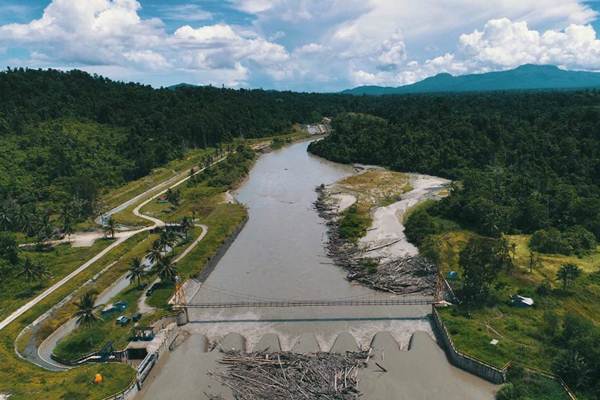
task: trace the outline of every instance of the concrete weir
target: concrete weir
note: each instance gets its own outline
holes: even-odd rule
[[[450,365],[446,362],[445,355],[428,332],[418,331],[411,336],[407,347],[402,346],[389,331],[382,331],[376,333],[363,349],[371,348],[371,356],[367,366],[359,371],[359,389],[364,399],[391,400],[430,400],[443,398],[449,400],[479,399],[492,400],[497,387]],[[223,351],[262,351],[270,353],[286,351],[308,354],[323,351],[342,353],[361,349],[355,337],[349,332],[340,332],[330,348],[322,349],[314,333],[304,333],[295,338],[291,347],[282,348],[280,338],[276,333],[263,334],[251,349],[247,346],[253,339],[236,332],[230,332],[222,337],[208,338],[200,334],[192,334],[168,356],[161,367],[162,372],[150,378],[137,398],[148,400],[169,398],[188,399],[209,399],[216,395],[225,400],[234,400],[231,390],[213,377],[215,372],[223,371],[224,366],[219,363]]]

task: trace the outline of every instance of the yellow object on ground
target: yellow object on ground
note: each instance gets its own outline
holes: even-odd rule
[[[100,373],[96,374],[94,380],[94,384],[99,384],[103,382],[103,377]]]

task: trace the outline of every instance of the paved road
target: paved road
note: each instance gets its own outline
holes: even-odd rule
[[[134,209],[133,213],[137,216],[147,220],[153,222],[153,226],[146,227],[141,229],[119,233],[119,237],[106,248],[83,264],[75,270],[45,290],[40,294],[13,312],[6,318],[0,322],[0,330],[4,329],[5,327],[53,293],[73,278],[85,270],[113,249],[121,244],[134,235],[145,231],[164,226],[164,222],[156,218],[142,214],[140,209],[163,194],[167,192],[168,188],[174,188],[187,181],[192,176],[188,175],[174,184],[152,196],[143,202]],[[150,193],[160,187],[164,187],[164,181],[151,189],[131,199],[119,206],[109,212],[115,212],[114,210],[125,208],[141,198],[148,193]],[[211,166],[216,164],[226,159],[227,154],[211,164]],[[206,168],[201,168],[193,175],[203,172]]]
[[[51,356],[55,348],[59,341],[73,331],[77,326],[75,317],[69,320],[69,321],[62,325],[43,341],[39,346],[37,350],[37,358],[40,358],[34,362],[44,368],[54,370],[65,370],[73,367],[64,365],[53,360]],[[96,305],[102,304],[106,304],[123,290],[129,286],[130,282],[126,273],[97,296]],[[208,231],[208,227],[203,224],[195,224],[203,230],[198,237],[180,254],[176,258],[173,262],[178,262],[191,252],[206,235]],[[143,314],[153,310],[152,308],[144,304],[145,307],[138,307],[140,312]],[[145,299],[145,292],[143,296]]]

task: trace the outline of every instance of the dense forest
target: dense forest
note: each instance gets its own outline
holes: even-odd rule
[[[600,91],[560,92],[520,92],[447,95],[363,96],[300,93],[184,86],[176,89],[157,89],[139,84],[118,82],[79,71],[62,72],[53,70],[9,69],[0,74],[0,225],[0,229],[28,231],[22,214],[35,212],[43,220],[46,213],[69,208],[77,215],[91,215],[99,190],[145,175],[153,168],[182,155],[187,149],[212,146],[240,137],[259,137],[285,132],[292,124],[315,121],[324,116],[340,116],[334,120],[335,134],[310,147],[312,152],[337,161],[374,163],[400,170],[435,174],[459,180],[451,196],[434,209],[437,214],[446,215],[485,234],[496,235],[505,232],[532,232],[553,227],[562,232],[574,227],[559,246],[566,252],[578,252],[571,243],[589,243],[588,236],[572,239],[573,233],[585,235],[587,230],[600,239],[600,139],[597,134],[600,123]],[[557,237],[552,232],[538,237]]]
[[[529,233],[552,227],[567,232],[569,243],[589,242],[589,232],[600,238],[600,128],[600,92],[534,93],[479,94],[456,96],[396,96],[396,111],[379,109],[379,116],[359,114],[343,114],[333,121],[334,133],[324,140],[311,145],[310,151],[330,159],[343,162],[357,162],[384,165],[400,171],[412,171],[443,176],[456,180],[451,195],[429,211],[433,214],[446,217],[486,235],[497,236],[503,233]],[[565,253],[577,252],[566,243]],[[579,240],[572,240],[575,234],[585,235]]]
[[[308,150],[335,161],[385,165],[393,169],[439,175],[454,179],[449,195],[438,202],[427,202],[411,212],[405,224],[407,237],[421,248],[423,254],[437,261],[446,254],[435,245],[444,232],[456,232],[462,228],[475,232],[458,254],[461,280],[456,292],[462,302],[452,313],[464,313],[466,321],[486,313],[486,308],[497,310],[507,303],[507,290],[515,292],[524,291],[535,298],[536,306],[544,310],[542,322],[533,323],[529,330],[520,326],[520,339],[532,337],[554,352],[551,370],[585,398],[600,399],[600,354],[596,350],[600,341],[600,330],[585,311],[586,302],[597,302],[598,271],[586,275],[574,290],[569,287],[582,273],[580,267],[572,263],[562,264],[556,273],[557,288],[553,289],[547,278],[536,287],[531,272],[540,262],[537,252],[581,256],[596,251],[600,234],[600,91],[567,93],[517,93],[471,94],[460,96],[404,96],[394,98],[396,111],[379,109],[377,115],[346,113],[334,118],[332,134],[321,141],[313,142]],[[529,274],[525,273],[521,281],[513,275],[514,249],[503,234],[531,233],[529,241]],[[510,383],[498,393],[498,399],[538,398],[528,396],[529,383],[518,367],[511,369]],[[586,301],[570,309],[567,304],[579,290]],[[492,315],[515,316],[505,309]]]
[[[296,123],[313,121],[332,112],[326,96],[255,90],[234,90],[209,87],[183,87],[175,89],[157,89],[139,84],[116,82],[80,71],[63,72],[52,70],[8,69],[0,74],[0,226],[0,230],[20,231],[29,234],[44,231],[50,235],[49,219],[60,215],[71,220],[80,220],[93,214],[100,191],[148,174],[150,170],[182,155],[187,149],[211,147],[239,137],[253,138],[283,133]]]

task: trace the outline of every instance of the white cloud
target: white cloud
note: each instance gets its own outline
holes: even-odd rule
[[[554,64],[575,69],[600,69],[600,42],[593,27],[589,25],[570,25],[562,31],[554,30],[548,30],[542,33],[535,30],[531,30],[526,22],[514,22],[506,18],[490,20],[481,31],[477,30],[469,34],[461,35],[460,39],[461,49],[465,57],[465,61],[476,67],[484,67],[493,68],[518,66],[525,63],[548,64]]]
[[[589,24],[597,14],[580,0],[495,0],[492,5],[488,0],[298,0],[228,0],[228,5],[252,16],[244,26],[228,23],[226,13],[222,23],[211,23],[214,16],[196,4],[160,5],[153,8],[163,18],[170,21],[187,21],[188,25],[167,28],[161,19],[140,17],[141,4],[135,0],[53,0],[40,18],[24,24],[0,25],[0,49],[20,48],[29,50],[28,64],[34,66],[71,66],[93,71],[105,71],[115,77],[160,77],[177,75],[198,83],[257,86],[300,89],[333,90],[359,84],[401,85],[441,72],[459,74],[509,68],[524,63],[550,63],[569,68],[600,69],[600,46],[594,30]]]
[[[371,72],[363,70],[353,71],[352,77],[355,84],[391,84],[396,85],[413,82],[441,72],[460,74],[508,69],[524,64],[553,64],[569,69],[600,70],[600,43],[593,26],[571,24],[563,30],[547,30],[543,32],[530,29],[526,22],[514,22],[507,18],[489,20],[481,30],[475,30],[471,33],[460,35],[458,52],[445,54],[422,62],[412,61],[404,64],[398,72],[390,71]]]
[[[84,66],[113,66],[112,70],[131,69],[154,71],[176,70],[196,71],[200,79],[207,77],[206,83],[241,85],[249,78],[249,64],[268,70],[273,69],[275,77],[280,76],[275,66],[287,60],[288,54],[282,46],[270,42],[252,32],[247,32],[225,24],[207,25],[196,29],[186,24],[169,35],[160,19],[142,19],[138,13],[141,6],[136,0],[53,0],[41,17],[26,24],[9,24],[0,26],[0,47],[16,45],[30,50],[30,64],[45,64]]]

